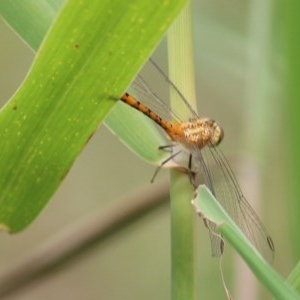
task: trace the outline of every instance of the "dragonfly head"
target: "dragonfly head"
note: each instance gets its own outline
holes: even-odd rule
[[[208,129],[209,129],[209,144],[211,147],[219,145],[223,139],[224,135],[224,131],[220,125],[214,120],[212,119],[206,118],[204,120]]]

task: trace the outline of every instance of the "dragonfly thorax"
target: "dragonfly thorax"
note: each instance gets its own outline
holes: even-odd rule
[[[189,121],[178,124],[181,130],[183,136],[177,135],[179,136],[172,136],[173,140],[180,142],[189,148],[196,146],[200,148],[200,149],[207,145],[210,146],[215,146],[219,144],[222,140],[224,136],[224,132],[220,125],[215,121],[211,119],[207,118],[195,119]]]

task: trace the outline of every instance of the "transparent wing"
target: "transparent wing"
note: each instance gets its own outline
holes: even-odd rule
[[[169,101],[166,100],[170,98],[170,89],[177,93],[188,108],[191,118],[196,118],[197,116],[196,112],[192,109],[184,97],[172,82],[168,78],[160,68],[151,60],[144,66],[144,67],[139,75],[135,79],[132,83],[128,91],[134,97],[143,104],[148,106],[152,111],[156,112],[159,116],[165,120],[170,121],[175,121],[179,122],[188,121],[184,112],[174,112],[170,107]]]
[[[163,101],[161,96],[156,92],[150,88],[150,87],[139,74],[131,85],[128,91],[129,93],[139,101],[150,108],[153,111],[159,114],[159,116],[165,120],[170,121],[174,116],[178,120],[178,116],[175,116],[171,111],[168,106],[168,103]],[[166,96],[166,100],[170,97]]]
[[[225,210],[235,222],[253,245],[266,260],[271,263],[274,257],[274,245],[272,240],[264,225],[263,224],[244,196],[228,163],[221,150],[216,147],[206,147],[200,151],[196,149],[194,156],[200,163],[200,167],[206,184]],[[210,235],[212,247],[212,254],[215,256],[219,256],[222,252],[222,243],[219,237],[214,233],[215,227],[214,223],[209,222],[209,228],[213,231]]]

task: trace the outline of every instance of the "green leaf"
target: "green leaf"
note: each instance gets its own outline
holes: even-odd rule
[[[168,2],[154,1],[149,2],[136,0],[128,2],[119,0],[111,1],[80,1],[71,0],[65,2],[64,6],[40,48],[30,72],[16,94],[2,110],[0,116],[0,142],[1,156],[0,169],[1,173],[0,186],[1,191],[0,204],[0,219],[1,227],[13,232],[23,229],[35,218],[56,190],[73,163],[110,109],[114,105],[151,52],[185,2],[172,0]],[[30,15],[39,11],[30,9],[37,2],[27,1],[28,6],[18,15],[27,14],[23,21],[30,19]],[[37,33],[36,39],[20,31],[29,44],[34,48],[39,44],[40,38]],[[11,5],[11,1],[7,2],[2,1],[0,7],[1,14],[5,5]],[[10,11],[11,18],[14,10],[6,8],[6,16]],[[36,26],[40,27],[39,22],[33,22]],[[37,29],[39,33],[45,29]],[[31,28],[32,35],[35,28]],[[55,11],[51,5],[50,10]],[[48,18],[44,24],[48,23]]]
[[[300,296],[275,272],[268,263],[266,263],[236,225],[227,214],[208,189],[204,186],[200,186],[197,190],[197,194],[193,202],[196,212],[203,218],[205,218],[215,223],[219,231],[222,235],[243,258],[259,280],[266,286],[276,299],[300,299]]]
[[[141,113],[122,102],[118,102],[109,114],[105,119],[105,124],[110,130],[113,133],[131,150],[140,157],[148,162],[159,166],[163,160],[167,159],[170,155],[167,151],[158,151],[159,146],[167,144],[166,140],[159,132],[157,126],[154,126],[153,121],[146,117]]]
[[[196,246],[195,223],[195,215],[192,207],[190,201],[193,195],[194,190],[191,183],[191,179],[188,175],[176,170],[172,170],[170,179],[170,197],[171,231],[171,267],[172,279],[171,290],[172,300],[191,299],[199,299],[197,287],[199,282],[197,271],[197,257],[198,251]],[[192,9],[190,3],[180,14],[169,31],[167,37],[169,65],[169,76],[172,81],[185,96],[188,102],[192,107],[196,108],[195,83],[194,63],[193,56],[192,19]],[[173,112],[187,112],[187,116],[190,115],[185,104],[177,95],[171,91],[170,96],[170,103]]]
[[[10,1],[2,0],[0,3],[0,11],[2,16],[6,21],[15,31],[29,46],[35,50],[37,50],[41,43],[46,33],[53,21],[64,1],[62,0],[44,0],[40,1],[24,0],[18,0]]]
[[[282,57],[284,64],[284,80],[281,81],[284,88],[284,93],[281,110],[283,111],[284,128],[283,129],[286,134],[286,140],[284,144],[286,162],[285,162],[287,175],[284,181],[284,185],[288,194],[287,209],[289,232],[288,240],[292,240],[291,244],[294,257],[298,260],[300,251],[300,240],[294,237],[299,236],[300,219],[299,215],[300,209],[300,187],[299,183],[300,177],[300,160],[299,156],[300,142],[300,133],[299,129],[300,123],[299,113],[300,107],[300,90],[298,85],[300,73],[300,61],[299,57],[300,47],[299,17],[300,9],[300,2],[296,0],[289,0],[284,2],[278,1],[278,6],[276,11],[280,12],[280,27],[275,29],[278,32],[283,32],[278,37],[278,43],[280,50],[283,55]]]
[[[298,262],[296,266],[290,274],[288,278],[288,282],[299,292],[300,292],[300,262]]]

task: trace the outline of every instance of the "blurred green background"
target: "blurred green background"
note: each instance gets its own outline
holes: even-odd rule
[[[297,260],[292,251],[292,240],[289,234],[286,177],[288,158],[285,154],[284,130],[281,125],[283,117],[283,60],[273,26],[274,11],[269,3],[261,1],[213,1],[203,0],[193,2],[194,49],[199,111],[200,116],[208,116],[218,120],[225,130],[225,138],[222,148],[234,170],[248,200],[262,218],[273,238],[276,250],[274,267],[286,278]],[[67,264],[57,268],[50,273],[10,296],[6,299],[170,299],[170,242],[169,209],[166,205],[108,239]],[[78,159],[58,191],[39,217],[28,229],[12,236],[5,233],[0,234],[0,257],[1,271],[9,270],[13,265],[67,226],[95,211],[103,210],[123,196],[143,186],[149,186],[155,167],[147,164],[135,156],[117,140],[105,127],[101,126]],[[2,106],[17,89],[31,65],[34,54],[14,33],[4,22],[0,20],[0,72],[1,79],[0,100]],[[225,299],[219,272],[219,261],[211,257],[208,234],[200,219],[198,223],[199,275],[199,294],[201,299]],[[269,295],[263,290],[259,290],[260,296],[256,296],[247,268],[233,255],[228,246],[223,262],[226,281],[235,299],[268,299]],[[155,55],[158,64],[165,65],[167,60],[165,41]],[[168,177],[167,171],[162,171],[151,188],[155,189],[158,182]]]

